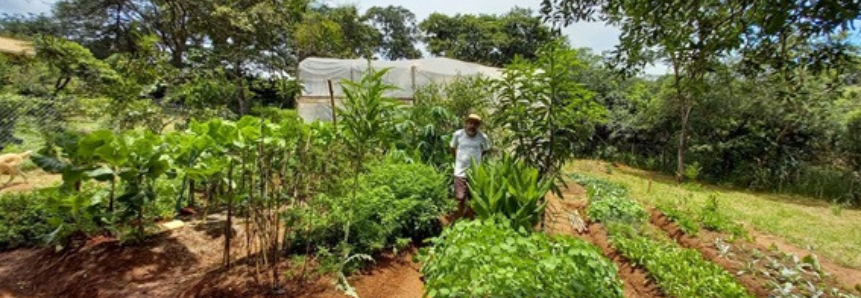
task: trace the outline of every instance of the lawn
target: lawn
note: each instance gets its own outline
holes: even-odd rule
[[[700,207],[712,196],[716,196],[721,205],[733,219],[756,230],[781,237],[795,245],[812,250],[842,265],[854,268],[861,268],[861,209],[844,209],[819,200],[793,195],[764,193],[714,186],[695,184],[678,184],[669,176],[622,166],[614,167],[607,162],[588,160],[577,160],[568,165],[568,170],[589,175],[624,184],[630,187],[634,198],[650,205],[685,200]]]

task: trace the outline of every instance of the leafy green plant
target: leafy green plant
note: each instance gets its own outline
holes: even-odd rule
[[[580,184],[586,186],[589,200],[589,204],[586,211],[588,216],[593,220],[606,223],[618,222],[631,224],[636,223],[644,223],[648,218],[648,214],[643,206],[628,198],[628,190],[622,186],[602,180],[580,175],[568,175]]]
[[[739,224],[731,220],[725,213],[721,212],[718,199],[716,195],[710,195],[707,201],[698,214],[698,218],[704,228],[708,230],[722,232],[727,232],[736,237],[743,237],[747,235],[746,230]]]
[[[699,231],[700,227],[700,223],[695,220],[695,218],[689,215],[692,211],[686,208],[684,208],[676,204],[660,204],[655,207],[659,210],[672,221],[678,224],[680,229],[686,234],[691,235],[696,235]]]
[[[593,93],[571,78],[587,65],[577,57],[577,51],[569,49],[562,41],[557,41],[542,47],[539,51],[535,62],[517,59],[503,70],[502,78],[496,82],[495,89],[498,95],[498,102],[492,120],[496,125],[511,132],[502,138],[502,142],[511,148],[516,157],[531,166],[537,168],[542,179],[556,180],[565,183],[561,179],[561,168],[585,143],[595,126],[605,118],[606,109],[592,99]]]
[[[54,189],[44,189],[31,192],[13,193],[0,195],[0,250],[14,249],[20,247],[37,246],[42,244],[42,237],[52,231],[51,225],[47,221],[48,216],[46,207],[48,194]]]
[[[439,217],[453,210],[453,201],[448,198],[448,176],[444,175],[431,166],[423,163],[407,163],[390,158],[386,158],[382,161],[369,164],[367,173],[362,175],[361,183],[367,187],[374,187],[387,186],[397,200],[406,200],[415,201],[416,203],[403,218],[402,230],[395,233],[398,237],[412,237],[419,239],[439,232]]]
[[[425,295],[432,298],[443,297],[590,297],[597,298],[622,297],[622,286],[617,274],[615,265],[603,256],[597,248],[580,239],[564,237],[552,238],[540,233],[526,233],[509,227],[509,219],[495,217],[485,220],[461,221],[445,231],[440,237],[429,240],[433,244],[420,259],[424,262],[421,271],[425,278]]]
[[[685,165],[684,173],[684,177],[688,180],[695,181],[699,177],[701,172],[702,172],[702,168],[699,163],[695,162],[692,163],[687,165]]]
[[[656,241],[640,234],[635,228],[621,224],[614,224],[608,227],[611,244],[616,248],[627,258],[633,262],[646,268],[649,274],[666,293],[674,297],[683,297],[700,298],[711,297],[715,298],[730,297],[753,297],[748,291],[735,280],[733,276],[717,265],[704,260],[696,250],[682,248],[673,242],[665,241]]]
[[[106,194],[88,186],[79,192],[69,192],[61,189],[48,192],[48,196],[46,204],[46,210],[48,215],[47,220],[53,231],[45,236],[45,243],[54,244],[56,249],[61,249],[69,245],[74,238],[84,238],[99,230],[99,225],[105,221],[101,204]],[[108,224],[110,224],[111,218],[107,218]]]
[[[488,160],[479,165],[474,163],[468,173],[469,185],[471,196],[470,205],[479,219],[487,219],[497,215],[501,215],[510,220],[513,227],[520,229],[532,230],[540,221],[543,217],[546,204],[544,197],[550,190],[554,181],[550,179],[542,178],[537,169],[510,156],[503,156],[499,161]]]
[[[125,208],[120,217],[131,221],[134,228],[131,239],[139,239],[145,236],[145,227],[152,223],[145,217],[147,208],[157,199],[155,187],[157,179],[166,174],[170,166],[166,153],[166,147],[161,137],[148,131],[142,134],[130,133],[122,135],[128,144],[129,152],[127,166],[118,173],[123,181],[124,193],[116,199]]]
[[[63,179],[63,183],[61,189],[69,191],[80,191],[82,183],[89,178],[85,173],[96,168],[97,160],[93,150],[100,144],[92,144],[95,146],[82,146],[80,142],[82,138],[79,134],[68,132],[58,133],[47,138],[45,147],[41,149],[38,153],[31,158],[35,164],[47,172],[61,174]]]

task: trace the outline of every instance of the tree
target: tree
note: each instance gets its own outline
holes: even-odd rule
[[[3,14],[0,18],[0,35],[23,38],[32,38],[42,34],[58,36],[63,36],[63,31],[59,24],[49,16],[44,14],[13,15],[7,14]]]
[[[422,55],[415,45],[419,39],[419,30],[416,24],[416,18],[414,14],[402,6],[390,6],[384,7],[372,7],[366,12],[365,17],[381,32],[379,53],[387,59],[391,60],[420,58]]]
[[[542,48],[538,53],[537,61],[531,62],[518,58],[503,70],[503,78],[497,81],[498,102],[492,122],[511,131],[500,143],[508,144],[513,148],[515,157],[538,169],[540,176],[549,180],[560,179],[560,172],[565,162],[574,156],[579,146],[584,145],[594,126],[602,121],[605,116],[606,110],[592,99],[593,94],[579,83],[571,79],[586,65],[577,58],[577,52],[569,49],[561,42],[555,42]]]
[[[554,34],[548,26],[542,24],[540,19],[532,14],[532,10],[516,8],[504,15],[461,15],[449,16],[438,13],[431,14],[428,18],[421,22],[419,26],[424,33],[428,49],[433,55],[448,57],[495,66],[503,66],[512,62],[515,57],[519,55],[533,61],[536,57],[535,54],[538,49],[554,40],[558,34]]]
[[[311,12],[304,16],[302,21],[298,26],[294,34],[297,55],[300,61],[308,57],[341,57],[349,55],[344,44],[344,35],[340,25],[336,22],[317,12]]]
[[[380,32],[375,28],[367,23],[367,17],[359,15],[358,9],[353,5],[345,5],[341,6],[333,7],[324,6],[318,9],[327,19],[337,23],[340,27],[343,51],[342,56],[346,58],[364,58],[368,59],[372,58],[374,53],[380,45]]]
[[[134,51],[134,38],[135,33],[142,33],[139,11],[135,10],[136,0],[63,0],[56,3],[53,10],[54,17],[58,20],[62,28],[65,28],[65,38],[78,42],[85,46],[98,58],[105,58],[113,53]]]
[[[613,53],[614,64],[626,72],[634,72],[661,57],[671,66],[680,124],[677,153],[677,178],[682,181],[685,167],[684,159],[688,136],[688,124],[692,110],[704,88],[705,78],[723,58],[740,53],[748,68],[754,72],[776,69],[788,74],[792,68],[810,63],[814,69],[834,64],[846,56],[846,45],[827,39],[832,33],[847,30],[853,21],[861,15],[861,4],[850,1],[767,1],[761,2],[740,0],[724,1],[696,1],[682,2],[666,0],[637,0],[615,1],[589,0],[543,0],[541,11],[546,20],[557,26],[565,26],[580,20],[595,21],[595,15],[609,24],[621,27],[620,44]],[[818,48],[807,55],[799,56],[787,47],[787,40],[796,35],[800,48]],[[792,61],[809,61],[800,64]]]
[[[296,65],[295,56],[291,48],[293,32],[307,10],[308,0],[283,0],[279,1],[259,0],[239,0],[213,4],[205,9],[211,12],[207,20],[206,35],[211,39],[212,47],[209,51],[209,62],[229,70],[237,87],[237,103],[239,114],[244,115],[249,111],[245,78],[249,70],[260,71],[272,70],[285,71]]]

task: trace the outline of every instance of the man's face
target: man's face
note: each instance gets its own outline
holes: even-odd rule
[[[473,137],[476,133],[481,123],[475,120],[467,120],[465,124],[465,129],[468,135]]]

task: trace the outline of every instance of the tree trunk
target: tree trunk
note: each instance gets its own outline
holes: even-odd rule
[[[688,128],[688,120],[691,108],[688,103],[684,103],[680,109],[681,123],[681,129],[679,133],[679,145],[677,153],[677,170],[676,177],[678,182],[684,182],[685,176],[684,174],[685,170],[685,165],[684,161]]]
[[[240,68],[242,64],[237,61],[234,66],[235,67],[237,84],[237,93],[238,91],[237,97],[239,108],[240,116],[247,114],[247,104],[245,99],[244,88],[244,78],[242,72]]]
[[[193,179],[189,179],[188,182],[188,199],[189,201],[188,206],[194,206],[195,202],[194,203],[195,191],[195,180]]]
[[[109,196],[109,211],[112,212],[114,211],[114,204],[115,190],[116,178],[115,176],[111,178],[111,184]],[[116,173],[115,169],[113,173]]]
[[[679,103],[679,107],[681,127],[679,134],[679,144],[677,152],[677,163],[676,178],[679,183],[683,182],[685,178],[684,173],[685,166],[684,161],[686,145],[688,120],[691,108],[690,104],[683,94],[681,80],[682,79],[679,68],[679,58],[674,55],[671,55],[671,60],[673,65],[674,85],[676,92],[676,98]]]

